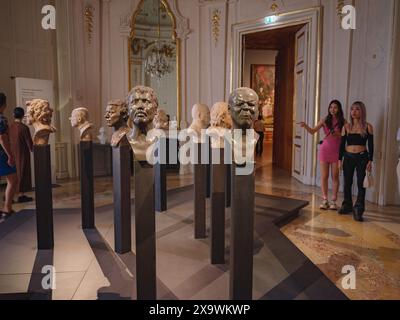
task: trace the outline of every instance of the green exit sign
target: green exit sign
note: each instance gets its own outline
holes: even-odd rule
[[[266,23],[264,24],[268,24],[275,23],[277,20],[277,16],[275,15],[270,16],[265,17],[264,21]]]

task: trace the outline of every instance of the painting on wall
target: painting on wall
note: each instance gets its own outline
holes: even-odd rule
[[[275,86],[275,65],[270,65],[252,64],[251,67],[251,88],[256,91],[259,97],[260,105],[260,111],[262,111],[263,117],[264,122],[267,135],[267,141],[269,136],[268,134],[272,135],[273,129],[274,110]]]

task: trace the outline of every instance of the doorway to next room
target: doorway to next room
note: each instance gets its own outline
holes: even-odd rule
[[[264,132],[263,155],[256,158],[257,164],[268,165],[281,169],[290,174],[293,169],[294,114],[296,57],[296,37],[298,33],[304,26],[304,24],[247,34],[243,38],[242,86],[253,88],[259,96],[260,100],[259,110],[264,124]]]

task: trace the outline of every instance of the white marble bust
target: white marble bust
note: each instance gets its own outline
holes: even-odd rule
[[[56,132],[56,128],[51,125],[53,110],[50,106],[48,100],[35,99],[26,103],[27,109],[27,113],[26,117],[28,125],[32,125],[34,129],[33,141],[35,145],[48,145],[49,137],[50,134]]]
[[[128,94],[127,101],[128,109],[130,120],[133,126],[131,134],[128,138],[134,153],[135,159],[139,161],[146,161],[146,154],[149,148],[153,147],[156,140],[155,138],[150,139],[146,138],[149,131],[154,128],[153,121],[158,109],[158,100],[154,91],[152,88],[143,86],[138,86],[130,90],[132,91]]]
[[[78,128],[80,133],[80,141],[92,141],[92,137],[91,130],[93,128],[93,124],[89,122],[89,113],[88,109],[83,107],[78,107],[80,108],[77,108],[72,111],[70,119],[72,127]]]
[[[204,143],[203,138],[205,138],[201,135],[201,131],[206,129],[209,127],[210,123],[210,111],[207,105],[198,103],[200,104],[195,104],[192,109],[192,115],[193,121],[189,128],[188,129],[188,133],[193,136],[193,141],[196,143]]]
[[[229,107],[227,103],[223,102],[216,102],[211,109],[210,115],[211,117],[210,126],[207,130],[207,135],[209,135],[211,140],[211,148],[224,148],[225,142],[225,136],[227,132],[232,128],[232,120],[229,111]]]
[[[253,89],[243,87],[237,89],[232,92],[229,98],[229,110],[232,118],[233,128],[234,130],[241,130],[242,141],[239,141],[235,135],[233,137],[233,145],[234,159],[238,159],[242,157],[246,156],[246,162],[254,162],[254,149],[257,143],[259,136],[254,130],[253,127],[254,122],[257,118],[259,113],[258,109],[259,103],[259,99],[257,94]]]
[[[105,119],[108,126],[114,128],[114,132],[111,138],[111,147],[118,147],[123,139],[131,130],[127,125],[127,122],[129,117],[127,104],[121,100],[113,100],[108,103],[106,110]]]

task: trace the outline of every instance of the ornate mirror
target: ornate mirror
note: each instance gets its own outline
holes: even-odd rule
[[[180,59],[179,55],[180,51],[179,39],[176,36],[176,20],[166,0],[141,0],[131,20],[131,32],[129,44],[129,83],[130,89],[138,85],[142,85],[152,87],[157,93],[160,108],[165,109],[171,120],[177,120],[178,125],[180,122],[180,88],[179,73]]]

